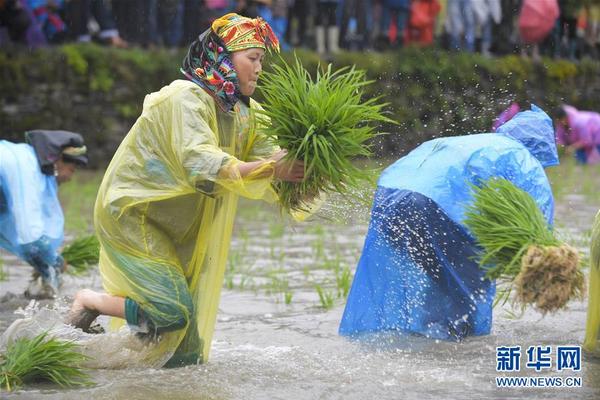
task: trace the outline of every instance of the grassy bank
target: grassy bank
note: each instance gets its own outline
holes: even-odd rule
[[[367,77],[374,81],[369,91],[369,96],[383,96],[383,100],[390,103],[387,109],[391,118],[400,122],[398,127],[381,127],[390,134],[382,137],[375,149],[379,155],[398,156],[418,143],[433,137],[487,131],[495,115],[514,100],[524,103],[533,102],[548,110],[564,101],[585,109],[600,109],[600,64],[585,60],[576,65],[567,61],[545,59],[540,65],[516,56],[489,59],[476,54],[450,53],[434,49],[406,48],[398,51],[385,53],[339,53],[332,62],[336,68],[354,64],[367,71]],[[179,68],[184,52],[162,50],[148,51],[137,49],[121,50],[89,45],[68,45],[30,52],[0,53],[0,123],[3,127],[1,137],[20,141],[25,130],[35,128],[68,129],[84,133],[90,145],[92,165],[103,167],[109,161],[116,148],[141,111],[144,96],[181,77]],[[320,60],[314,52],[299,51],[298,55],[309,71],[315,71]],[[289,60],[293,55],[288,53],[283,56]]]

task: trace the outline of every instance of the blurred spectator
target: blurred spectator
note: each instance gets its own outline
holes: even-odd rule
[[[520,106],[517,102],[513,102],[510,106],[499,115],[494,122],[492,128],[491,132],[496,132],[499,127],[510,120],[518,113],[521,111]]]
[[[315,35],[317,47],[317,52],[322,55],[329,53],[337,53],[339,50],[339,29],[337,25],[337,16],[336,16],[339,0],[318,0],[317,17],[317,24],[315,30]]]
[[[267,21],[272,28],[276,35],[279,39],[282,50],[289,50],[289,45],[285,37],[287,29],[288,19],[288,6],[289,8],[288,0],[273,0],[271,6],[271,19]]]
[[[405,43],[408,44],[412,43],[423,46],[432,45],[434,38],[434,30],[436,21],[436,17],[440,11],[440,3],[436,0],[412,0],[409,19],[405,37]]]
[[[342,7],[342,16],[340,30],[340,43],[343,48],[354,50],[362,50],[369,47],[369,41],[368,22],[370,1],[366,0],[344,0]],[[353,27],[350,22],[355,22],[354,29],[349,29]]]
[[[395,38],[390,38],[390,44],[400,47],[404,41],[404,35],[410,11],[410,0],[383,0],[382,21],[382,31],[387,34],[390,30],[390,27],[393,19],[397,34]]]
[[[472,2],[476,25],[480,27],[481,33],[481,53],[486,56],[490,56],[490,50],[492,42],[492,37],[493,25],[501,23],[502,17],[502,13],[500,0],[480,0]]]
[[[493,27],[492,31],[493,43],[492,47],[496,53],[501,54],[513,53],[514,52],[519,41],[519,34],[516,28],[516,21],[520,11],[521,4],[521,0],[501,0],[501,22]]]
[[[208,12],[205,5],[205,0],[184,0],[182,22],[183,26],[182,39],[180,44],[185,44],[190,43],[196,39],[202,32],[208,28],[208,21],[204,21],[204,17]]]
[[[11,41],[24,44],[27,43],[27,31],[31,25],[32,21],[26,10],[20,2],[16,0],[0,0],[0,28],[6,28],[9,37]]]
[[[62,16],[64,13],[64,0],[27,0],[27,4],[34,14],[37,23],[48,42],[55,43],[64,42],[67,38],[67,27]]]
[[[290,45],[295,46],[309,47],[308,36],[309,19],[311,15],[310,0],[290,0],[291,2],[288,14],[286,35],[285,38]]]
[[[579,111],[575,107],[564,105],[555,111],[554,116],[554,120],[557,142],[565,146],[567,153],[573,153],[578,163],[585,164],[595,164],[600,163],[600,114],[588,111]]]
[[[567,56],[571,59],[575,59],[575,56],[577,48],[577,17],[581,4],[581,0],[558,0],[558,4],[560,15],[555,29],[554,30],[554,57]]]
[[[89,42],[92,38],[88,25],[91,17],[93,16],[99,27],[98,38],[101,42],[117,47],[126,48],[127,44],[120,36],[111,12],[111,10],[105,0],[79,0],[67,2],[66,7],[67,22],[72,35],[80,42]]]
[[[151,44],[150,25],[150,10],[148,0],[112,0],[112,10],[117,29],[119,33],[125,41],[137,44],[143,46],[148,46]]]
[[[473,0],[448,0],[447,5],[447,23],[446,27],[450,35],[451,47],[454,50],[459,50],[463,49],[469,52],[473,52],[475,45],[475,30],[473,4]]]
[[[597,59],[600,52],[599,44],[600,46],[600,1],[596,0],[584,0],[584,6],[580,15],[580,20],[582,27],[584,43],[585,48],[581,50],[585,53],[588,53],[592,58]]]
[[[183,0],[147,0],[149,9],[149,27],[150,43],[158,46],[163,45],[167,47],[174,47],[179,44],[183,35]]]

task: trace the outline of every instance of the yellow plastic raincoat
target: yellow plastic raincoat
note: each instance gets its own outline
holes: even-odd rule
[[[590,274],[589,293],[586,332],[583,346],[585,350],[599,357],[600,357],[600,211],[596,216],[594,226],[592,231],[591,246],[591,261]]]
[[[268,162],[242,179],[237,168],[238,162],[267,158],[279,149],[256,130],[262,120],[252,112],[260,106],[252,100],[249,107],[239,102],[232,113],[221,112],[210,95],[192,81],[177,80],[145,99],[142,113],[118,149],[106,172],[99,191],[95,207],[95,224],[101,246],[100,269],[105,290],[110,294],[130,298],[151,318],[156,326],[165,328],[147,361],[149,365],[180,365],[207,361],[214,328],[235,214],[239,196],[274,201],[278,198],[271,187],[274,161]]]

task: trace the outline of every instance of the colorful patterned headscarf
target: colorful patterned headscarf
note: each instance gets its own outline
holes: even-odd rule
[[[211,28],[202,33],[190,46],[181,70],[186,77],[200,86],[210,93],[223,111],[230,112],[242,96],[239,86],[239,81],[230,56],[232,52],[252,48],[257,48],[279,50],[279,41],[268,24],[260,18],[252,19],[240,16],[232,13],[224,16],[214,21]]]

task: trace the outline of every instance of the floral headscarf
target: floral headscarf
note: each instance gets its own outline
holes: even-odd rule
[[[211,94],[221,109],[226,112],[230,112],[241,97],[238,77],[230,57],[232,52],[251,48],[273,49],[279,51],[279,43],[270,26],[262,18],[251,19],[231,13],[224,16],[214,21],[211,28],[202,33],[190,46],[187,54],[183,62],[182,73],[190,80],[194,82]]]

